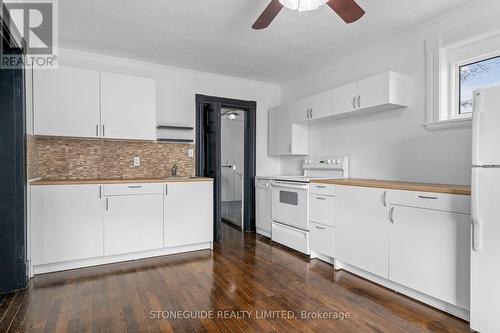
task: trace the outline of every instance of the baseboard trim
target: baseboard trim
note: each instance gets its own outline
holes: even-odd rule
[[[384,287],[413,299],[447,313],[466,321],[470,321],[470,311],[449,303],[443,301],[417,291],[381,277],[375,275],[350,265],[337,260],[335,260],[334,266],[336,270],[343,270],[354,274],[360,277],[378,284]]]
[[[33,265],[31,271],[35,275],[81,268],[102,265],[128,261],[143,259],[174,254],[203,250],[212,250],[213,245],[211,241],[202,243],[165,248],[140,252],[109,256],[64,262],[39,265]]]

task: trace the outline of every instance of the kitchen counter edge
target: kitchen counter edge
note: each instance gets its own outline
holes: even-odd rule
[[[153,178],[149,179],[148,178],[124,179],[38,179],[30,180],[29,184],[34,186],[43,185],[74,185],[97,184],[119,184],[142,183],[180,183],[207,182],[213,181],[212,178],[203,177],[199,177],[187,178],[180,177],[178,178],[169,178],[157,179]]]
[[[365,179],[345,178],[343,179],[324,179],[312,180],[311,183],[331,184],[338,185],[352,186],[367,187],[388,189],[401,190],[425,192],[453,194],[460,195],[471,195],[471,190],[470,186],[464,185],[455,185],[441,184],[423,183],[379,180],[373,179]]]

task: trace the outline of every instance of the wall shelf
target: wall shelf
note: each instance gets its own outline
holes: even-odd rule
[[[173,139],[167,138],[158,138],[157,141],[160,142],[180,143],[192,143],[195,141],[191,139],[179,139],[171,138]]]
[[[167,125],[159,125],[158,124],[157,129],[163,129],[180,130],[194,130],[194,127],[185,126]]]

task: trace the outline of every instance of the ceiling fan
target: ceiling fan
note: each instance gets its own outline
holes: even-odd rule
[[[252,28],[258,30],[267,28],[282,9],[284,7],[294,10],[301,11],[305,11],[317,9],[321,6],[326,4],[342,18],[347,23],[352,23],[360,19],[366,12],[353,0],[271,0],[270,4],[265,9],[253,25]]]

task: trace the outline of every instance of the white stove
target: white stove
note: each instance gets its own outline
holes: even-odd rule
[[[316,158],[306,158],[303,162],[304,175],[284,176],[280,176],[270,177],[271,181],[272,201],[272,240],[288,246],[295,243],[306,244],[303,246],[299,247],[301,252],[309,254],[308,244],[309,220],[309,183],[313,180],[321,179],[344,178],[348,178],[348,158],[344,156],[340,157]]]

